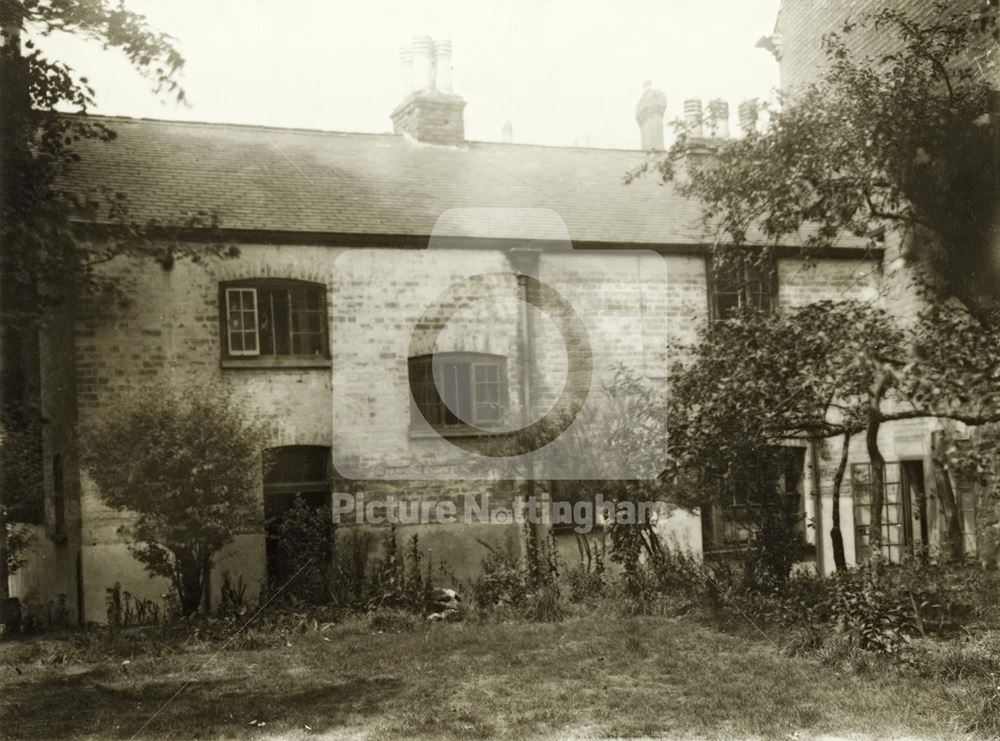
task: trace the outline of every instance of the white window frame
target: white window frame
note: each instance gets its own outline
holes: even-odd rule
[[[227,335],[228,354],[232,356],[255,357],[260,355],[260,341],[258,325],[257,296],[257,288],[241,287],[225,288],[226,296],[226,313]],[[237,331],[244,337],[244,349],[247,335],[251,329],[255,342],[255,348],[251,350],[234,350],[232,341],[234,332],[232,325],[232,305],[231,298],[234,293],[252,294],[253,322],[251,328],[243,327]],[[241,318],[246,309],[241,300]]]

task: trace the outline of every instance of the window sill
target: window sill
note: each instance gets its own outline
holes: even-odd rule
[[[499,431],[495,432],[473,428],[453,427],[449,427],[435,428],[424,425],[417,426],[411,425],[409,431],[409,438],[414,439],[451,438],[491,438],[500,436],[506,433]]]
[[[221,360],[221,368],[226,369],[331,369],[331,359],[324,357],[302,356],[268,356],[265,357],[229,358]]]

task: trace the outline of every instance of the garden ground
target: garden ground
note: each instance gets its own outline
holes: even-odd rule
[[[962,737],[963,717],[977,689],[972,679],[947,682],[894,672],[847,673],[822,664],[813,656],[792,655],[759,634],[718,630],[690,617],[630,617],[593,613],[556,623],[498,622],[430,623],[415,620],[381,624],[357,615],[334,624],[310,623],[259,645],[241,638],[222,650],[223,641],[165,639],[156,628],[93,631],[0,642],[0,736],[12,738],[232,738],[302,738],[327,735],[367,738],[431,737],[436,738],[628,736],[804,738],[831,735],[855,738]]]

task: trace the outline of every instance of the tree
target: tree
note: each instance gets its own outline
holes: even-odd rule
[[[846,567],[839,518],[839,492],[846,465],[846,448],[852,436],[865,429],[868,394],[879,356],[901,346],[904,338],[884,312],[863,302],[820,302],[767,315],[750,309],[704,330],[688,359],[671,374],[669,414],[671,465],[666,477],[676,497],[689,498],[691,506],[706,506],[722,491],[739,487],[756,516],[754,546],[772,578],[783,579],[791,565],[786,552],[793,539],[794,519],[777,487],[784,467],[780,448],[798,439],[815,443],[831,437],[842,437],[845,450],[833,482],[834,512],[831,534],[838,569]]]
[[[270,438],[270,427],[258,419],[248,418],[232,397],[196,388],[152,393],[123,406],[88,432],[84,447],[84,462],[107,505],[130,515],[131,522],[121,528],[131,541],[130,550],[151,575],[168,577],[185,614],[195,613],[202,601],[215,554],[243,529],[260,529],[262,516],[257,495],[260,485],[263,454]]]
[[[906,259],[923,267],[938,295],[957,296],[981,321],[987,321],[998,297],[992,228],[1000,200],[1000,107],[995,83],[980,74],[969,52],[982,43],[996,44],[996,2],[973,22],[939,1],[927,20],[914,20],[901,11],[883,9],[824,37],[829,67],[819,82],[780,96],[778,106],[769,109],[767,130],[718,144],[710,166],[686,168],[686,177],[676,179],[681,190],[702,202],[706,223],[718,233],[719,242],[737,248],[756,242],[767,245],[803,232],[807,256],[849,235],[880,248],[891,234],[901,241]],[[852,52],[852,36],[861,30],[889,38],[890,50],[874,58]],[[682,126],[676,144],[656,165],[667,178],[675,177],[676,163],[687,160],[692,138]],[[717,255],[723,262],[732,249]]]
[[[956,377],[965,371],[971,347],[986,351],[968,363],[984,368],[996,357],[984,346],[995,336],[1000,296],[993,231],[1000,201],[1000,112],[996,87],[974,66],[970,50],[998,42],[998,4],[991,0],[973,20],[950,10],[947,3],[937,3],[928,20],[916,20],[891,8],[872,13],[824,38],[829,69],[816,84],[780,97],[780,106],[768,110],[768,127],[739,139],[712,143],[713,155],[701,166],[691,160],[692,136],[681,126],[678,139],[666,156],[648,165],[676,182],[682,193],[700,200],[706,225],[717,233],[712,262],[718,270],[771,258],[771,247],[794,235],[807,259],[847,236],[880,250],[889,243],[901,245],[903,257],[914,265],[931,301],[952,317],[944,324],[921,322],[921,332],[909,334],[911,348],[949,347],[958,353],[939,357],[951,369],[948,386],[962,388]],[[882,422],[943,414],[968,424],[987,424],[995,419],[996,406],[975,407],[969,400],[936,398],[932,362],[908,352],[876,355],[867,391],[864,427],[867,451],[873,464],[872,540],[875,552],[880,540],[884,461],[876,442]],[[877,59],[853,53],[852,36],[860,29],[896,39]],[[948,344],[947,328],[958,326],[981,339],[963,348]],[[915,403],[898,411],[886,411],[885,404],[901,394]],[[947,302],[954,297],[965,311]]]
[[[130,250],[150,250],[148,240],[135,240],[139,230],[97,247],[79,239],[69,223],[71,214],[98,207],[98,191],[89,195],[69,192],[60,187],[60,178],[76,160],[74,145],[83,138],[113,139],[115,133],[84,116],[95,95],[87,80],[64,63],[46,57],[37,46],[37,38],[58,31],[73,33],[124,53],[130,63],[150,78],[156,91],[184,99],[176,78],[184,63],[171,38],[150,28],[143,17],[110,0],[0,0],[0,245],[0,366],[2,370],[0,409],[5,435],[4,467],[9,467],[11,455],[19,459],[18,470],[24,472],[33,467],[36,474],[13,478],[6,470],[0,502],[0,550],[4,550],[24,499],[41,488],[33,485],[42,467],[40,456],[22,467],[21,455],[27,449],[41,451],[40,422],[37,393],[38,362],[37,339],[41,319],[49,305],[63,301],[79,286],[97,282],[97,266],[115,254]],[[109,211],[120,223],[127,224],[125,200],[120,194],[103,193]],[[7,596],[8,559],[0,558],[0,597]],[[5,451],[17,440],[15,454]],[[63,114],[60,110],[75,110],[76,115]]]
[[[702,500],[737,479],[745,486],[749,472],[757,473],[758,488],[747,498],[758,508],[774,501],[776,469],[769,462],[771,449],[796,439],[817,443],[834,436],[842,439],[841,456],[833,479],[833,519],[830,533],[838,569],[846,568],[839,517],[839,493],[846,470],[850,438],[863,432],[873,472],[872,501],[872,550],[878,552],[884,480],[880,476],[884,462],[878,447],[878,431],[884,422],[935,417],[978,426],[1000,421],[1000,335],[992,325],[985,327],[960,307],[931,303],[914,326],[901,329],[888,313],[868,303],[852,301],[826,302],[765,314],[751,310],[706,329],[687,362],[673,372],[669,410],[672,467],[667,473],[673,489]],[[952,518],[956,507],[942,499]]]

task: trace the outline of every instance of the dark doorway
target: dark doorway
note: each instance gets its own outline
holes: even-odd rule
[[[903,488],[906,493],[904,500],[908,506],[908,518],[910,525],[910,534],[909,543],[914,550],[926,549],[929,542],[929,535],[927,517],[926,493],[923,464],[923,460],[906,460],[901,462]],[[915,533],[919,539],[913,538]]]
[[[268,582],[272,585],[283,585],[294,573],[289,553],[294,551],[296,543],[282,542],[280,534],[280,522],[297,498],[311,509],[315,510],[317,518],[321,517],[320,510],[330,504],[329,460],[330,448],[322,446],[286,446],[271,450],[271,465],[264,475],[264,507]]]

